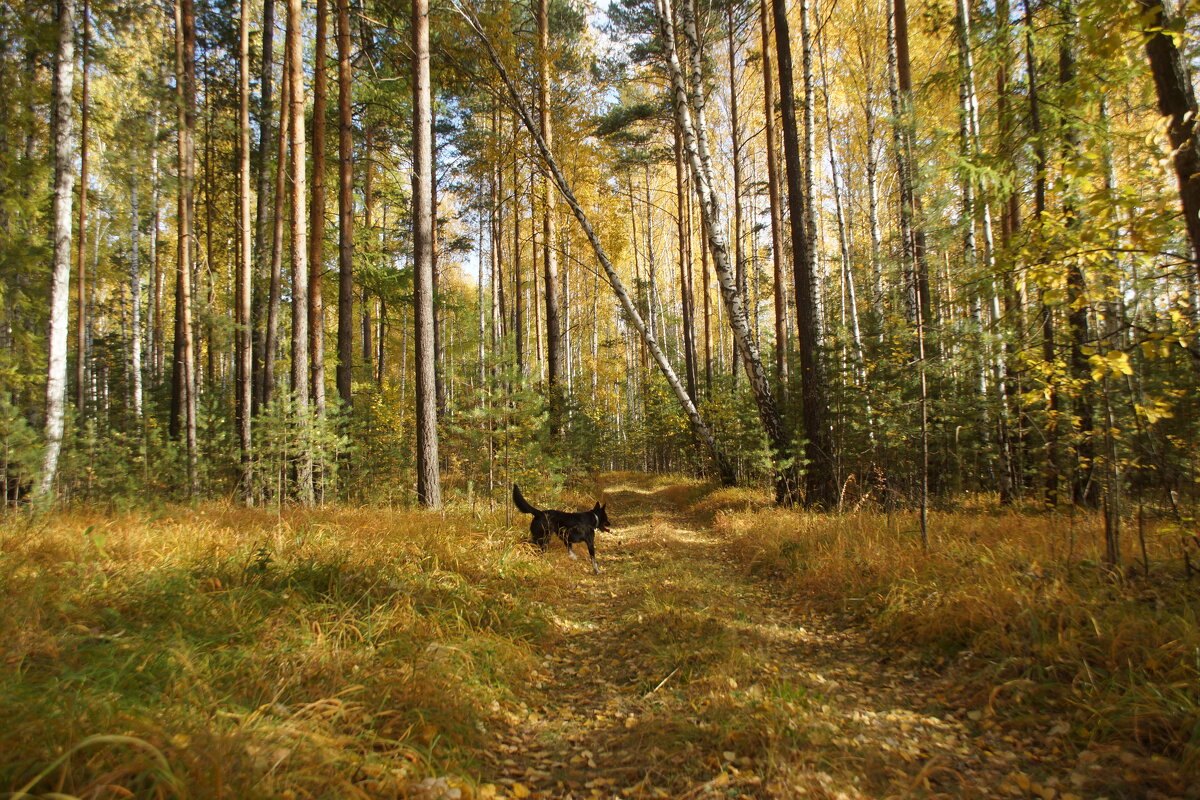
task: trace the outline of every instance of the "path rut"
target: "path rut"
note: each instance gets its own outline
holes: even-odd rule
[[[569,592],[555,601],[559,635],[545,653],[521,704],[505,711],[505,723],[495,732],[482,777],[508,796],[558,798],[611,797],[981,797],[1001,795],[1072,799],[1083,766],[1061,737],[1068,728],[1052,719],[1020,732],[1003,726],[955,700],[950,686],[936,673],[868,639],[855,628],[819,613],[738,567],[711,528],[711,517],[694,510],[705,488],[632,482],[605,486],[615,531],[597,537],[601,575],[591,576],[585,558],[573,563],[557,548],[548,557],[579,576]]]

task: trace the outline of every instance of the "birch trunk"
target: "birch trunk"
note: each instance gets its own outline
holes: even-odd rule
[[[131,174],[130,180],[131,194],[131,227],[130,231],[131,247],[130,285],[131,303],[130,377],[132,382],[133,408],[136,418],[141,419],[143,408],[142,362],[141,287],[140,258],[140,226],[139,207],[136,174]]]
[[[756,401],[761,425],[774,454],[776,500],[780,503],[791,503],[799,500],[798,471],[790,457],[789,442],[758,349],[750,330],[744,295],[738,291],[735,274],[729,263],[724,227],[713,186],[711,161],[705,130],[703,94],[700,76],[702,51],[696,24],[694,4],[689,0],[684,6],[681,19],[691,56],[691,92],[690,103],[679,58],[670,0],[656,0],[660,33],[666,45],[668,66],[671,78],[675,116],[682,132],[716,273],[737,349],[743,359],[748,381]]]
[[[843,308],[848,307],[855,354],[855,373],[860,381],[865,383],[865,358],[863,349],[855,280],[851,267],[849,229],[844,208],[841,178],[835,151],[834,134],[825,57],[824,36],[818,33],[818,52],[823,85],[823,99],[825,112],[827,145],[835,207],[842,275],[848,302],[844,301]]]
[[[742,226],[743,211],[742,204],[742,167],[741,140],[737,96],[735,40],[735,21],[733,15],[733,3],[726,6],[728,34],[727,43],[729,70],[730,112],[732,166],[733,216],[732,220],[735,282],[737,292],[742,296],[744,303],[747,296],[747,280],[743,247]],[[740,369],[740,353],[736,341],[732,354],[732,376],[736,386]]]
[[[688,215],[687,188],[685,184],[682,135],[677,121],[674,125],[674,158],[677,205],[677,226],[681,303],[682,329],[686,382],[689,397],[695,402],[697,398],[697,379],[695,338],[690,259],[690,231]]]
[[[42,469],[35,492],[35,498],[49,500],[52,496],[63,437],[67,386],[67,364],[73,192],[76,143],[72,114],[72,93],[74,78],[74,50],[75,0],[57,0],[57,39],[53,85],[54,183],[53,224],[53,269],[51,283],[46,396],[46,447],[43,454]]]
[[[816,0],[799,0],[800,32],[804,97],[801,108],[803,129],[803,157],[804,235],[807,239],[808,266],[814,291],[816,329],[819,335],[824,332],[825,310],[822,267],[819,256],[818,215],[815,192],[817,161],[815,139],[815,92],[812,63],[812,39],[809,26],[810,15],[815,9],[810,10],[810,3],[815,4]]]

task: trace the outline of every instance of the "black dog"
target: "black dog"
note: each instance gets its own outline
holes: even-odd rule
[[[599,575],[599,570],[596,562],[594,541],[596,530],[609,531],[609,522],[606,512],[606,505],[597,504],[589,511],[573,513],[555,510],[540,510],[534,507],[523,498],[518,486],[513,484],[513,500],[516,506],[521,512],[533,515],[530,528],[532,540],[543,552],[547,550],[551,534],[557,534],[563,541],[571,558],[576,558],[571,545],[580,542],[586,543],[590,555],[593,572]]]

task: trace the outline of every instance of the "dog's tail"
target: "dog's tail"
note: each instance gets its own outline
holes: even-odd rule
[[[516,506],[521,512],[537,516],[543,512],[528,503],[522,495],[517,484],[513,484],[513,501]]]

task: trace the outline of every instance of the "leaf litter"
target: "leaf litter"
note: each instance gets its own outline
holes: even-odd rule
[[[990,701],[981,703],[949,669],[939,673],[911,654],[871,641],[864,632],[836,617],[815,611],[766,581],[748,575],[724,552],[706,517],[684,503],[688,495],[672,487],[656,492],[636,484],[607,487],[606,494],[625,524],[601,542],[602,575],[583,573],[556,605],[557,632],[515,707],[503,714],[482,757],[479,797],[552,798],[748,798],[1001,797],[1077,800],[1086,797],[1196,797],[1185,779],[1170,775],[1160,785],[1178,787],[1177,794],[1139,787],[1146,761],[1116,748],[1077,746],[1069,721],[1047,712],[1032,721],[1005,718]],[[1171,774],[1179,765],[1163,762],[1157,771]]]

